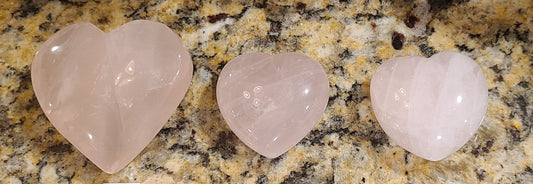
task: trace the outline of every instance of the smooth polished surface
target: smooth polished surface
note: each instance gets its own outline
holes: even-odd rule
[[[41,46],[33,61],[31,74],[33,87],[41,108],[54,126],[64,136],[81,152],[106,173],[115,173],[129,163],[152,139],[172,115],[186,92],[192,78],[192,62],[187,50],[179,37],[163,24],[149,21],[133,21],[122,26],[107,34],[89,23],[80,23],[69,26],[56,33]]]
[[[372,78],[370,89],[373,110],[381,126],[393,141],[412,153],[423,158],[433,161],[441,160],[459,149],[474,135],[481,123],[485,114],[487,107],[488,92],[484,74],[477,63],[468,57],[458,52],[441,52],[429,58],[415,56],[401,57],[394,58],[384,62],[375,72]]]
[[[300,53],[284,53],[276,55],[272,55],[261,53],[250,53],[238,57],[229,62],[223,69],[220,74],[217,85],[217,102],[223,116],[232,131],[248,146],[260,154],[269,158],[275,158],[287,151],[301,140],[314,126],[320,119],[327,104],[329,93],[329,85],[327,76],[319,63],[311,58]]]

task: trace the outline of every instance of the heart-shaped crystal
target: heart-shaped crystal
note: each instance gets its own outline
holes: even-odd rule
[[[480,125],[486,111],[488,94],[485,78],[482,71],[477,63],[465,55],[455,52],[442,52],[429,58],[417,57],[417,56],[393,58],[383,63],[373,74],[370,90],[373,110],[381,126],[393,141],[412,153],[423,158],[434,161],[440,160],[452,154],[464,145],[473,135]]]
[[[329,83],[325,72],[318,62],[302,54],[294,53],[284,53],[276,55],[272,55],[261,53],[252,53],[237,57],[227,64],[221,72],[217,83],[217,101],[222,114],[227,123],[234,133],[248,146],[260,154],[269,158],[273,158],[282,154],[298,143],[313,127],[320,119],[326,107],[329,95]]]
[[[187,50],[181,40],[173,31],[163,24],[149,21],[132,21],[108,33],[104,33],[93,25],[88,23],[79,23],[64,28],[48,39],[41,47],[34,58],[31,74],[34,91],[42,109],[48,118],[60,133],[97,166],[107,173],[115,173],[134,159],[159,131],[173,113],[186,93],[192,77],[192,62]]]

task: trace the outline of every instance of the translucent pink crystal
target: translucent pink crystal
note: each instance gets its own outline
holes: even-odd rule
[[[294,53],[285,53],[272,56],[267,54],[259,53],[252,53],[237,57],[227,64],[221,72],[217,83],[217,101],[222,114],[228,125],[239,138],[248,146],[257,152],[269,158],[274,158],[284,153],[300,141],[313,127],[320,119],[326,107],[329,95],[329,82],[324,70],[318,62],[302,54]]]
[[[80,23],[69,26],[56,33],[43,44],[34,59],[32,66],[32,81],[36,96],[45,114],[58,131],[82,153],[106,173],[115,173],[129,163],[152,139],[172,115],[187,91],[192,75],[192,62],[187,50],[179,37],[163,24],[149,21],[132,21],[106,34],[90,23]]]
[[[452,154],[464,145],[473,135],[480,125],[486,111],[488,94],[485,78],[482,71],[476,62],[464,55],[456,52],[442,52],[429,58],[417,57],[402,57],[394,58],[385,62],[377,69],[372,78],[370,90],[372,105],[375,114],[381,126],[393,141],[415,155],[434,161],[440,160]]]

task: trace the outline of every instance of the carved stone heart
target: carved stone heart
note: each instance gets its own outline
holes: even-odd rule
[[[163,24],[149,21],[132,21],[108,33],[104,33],[93,25],[88,23],[79,23],[64,28],[48,39],[40,48],[33,61],[31,74],[34,91],[42,109],[55,128],[82,153],[106,173],[114,173],[120,170],[138,155],[168,120],[185,95],[191,80],[193,71],[191,59],[186,48],[179,37]]]
[[[320,119],[326,107],[329,95],[329,82],[324,70],[318,62],[302,54],[294,53],[285,53],[272,56],[264,53],[252,53],[237,57],[227,64],[220,73],[217,86],[217,101],[222,114],[227,123],[232,130],[246,145],[262,155],[271,158],[279,156],[295,145],[306,135]]]
[[[391,59],[385,62],[377,69],[373,75],[370,89],[372,105],[375,114],[381,126],[393,141],[415,155],[433,161],[440,160],[452,154],[464,145],[473,135],[477,130],[481,123],[486,111],[488,94],[485,78],[478,64],[468,57],[456,52],[442,52],[429,58],[417,57],[400,57]]]

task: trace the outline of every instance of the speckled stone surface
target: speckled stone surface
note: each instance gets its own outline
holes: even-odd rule
[[[253,183],[533,183],[533,56],[533,2],[529,0],[506,1],[458,0],[447,2],[432,0],[427,3],[421,1],[395,2],[375,0],[359,1],[354,0],[248,1],[141,1],[86,1],[82,0],[40,1],[19,1],[8,0],[0,2],[0,181],[4,183],[85,183],[115,182]],[[125,168],[115,175],[106,174],[97,168],[60,135],[43,114],[33,93],[30,77],[31,63],[35,52],[44,41],[59,29],[76,22],[90,22],[107,32],[133,19],[146,19],[164,23],[182,37],[190,52],[194,63],[193,81],[186,97],[166,125],[145,149]],[[382,62],[392,57],[410,55],[428,56],[444,50],[459,51],[473,58],[483,69],[489,89],[489,98],[487,114],[479,130],[469,142],[453,155],[439,162],[430,162],[410,154],[390,141],[377,122],[370,108],[369,82],[373,72]],[[270,53],[295,51],[306,54],[320,62],[327,72],[330,82],[330,100],[322,119],[304,139],[286,153],[275,159],[268,159],[247,148],[229,129],[217,108],[215,93],[217,77],[224,65],[238,55],[255,51]]]

